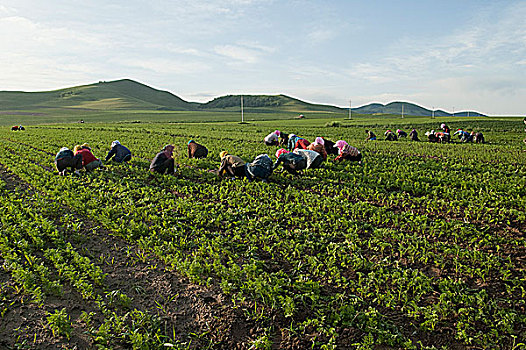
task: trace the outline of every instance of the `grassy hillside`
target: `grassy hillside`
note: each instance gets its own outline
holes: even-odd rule
[[[377,115],[385,114],[402,115],[402,104],[404,111],[404,115],[419,116],[432,116],[433,112],[430,110],[415,104],[407,102],[392,102],[385,105],[378,103],[374,103],[363,106],[357,108],[353,108],[353,112],[364,114],[379,114]],[[454,114],[457,116],[469,116],[479,116],[483,116],[485,115],[472,111],[460,112]],[[441,110],[435,110],[434,116],[439,117],[443,117],[452,116],[452,114]]]
[[[161,91],[128,79],[109,82],[101,82],[93,84],[62,89],[53,91],[43,92],[0,92],[0,110],[30,110],[52,108],[70,108],[101,109],[105,110],[114,109],[124,109],[173,110],[191,110],[195,109],[195,104],[186,101],[166,91]]]
[[[169,92],[156,89],[129,79],[116,80],[44,92],[0,91],[0,124],[23,123],[27,124],[65,122],[80,120],[101,121],[129,121],[133,120],[178,121],[218,121],[237,120],[240,109],[241,95],[230,95],[218,97],[206,103],[188,102]],[[289,119],[302,114],[309,118],[345,118],[349,109],[334,106],[308,103],[285,95],[243,95],[244,112],[248,120]],[[370,115],[385,118],[400,116],[403,104],[405,115],[431,117],[431,111],[418,105],[406,102],[393,102],[386,105],[375,103],[353,109],[353,115]],[[446,112],[437,109],[434,116],[439,117],[451,116]],[[475,112],[469,112],[471,117],[482,116]],[[456,116],[467,116],[467,112],[456,113]]]
[[[285,95],[243,95],[243,103],[244,109],[256,108],[277,111],[301,111],[301,113],[317,112],[340,113],[345,113],[346,109],[333,106],[308,103]],[[200,109],[233,109],[240,110],[240,105],[241,95],[229,95],[219,97],[199,106]]]

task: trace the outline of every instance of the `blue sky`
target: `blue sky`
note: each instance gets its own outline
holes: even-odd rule
[[[204,102],[225,94],[285,94],[311,102],[347,106],[351,98],[353,107],[373,102],[410,101],[429,108],[435,107],[449,111],[474,110],[492,115],[525,115],[526,109],[526,1],[473,0],[365,1],[183,0],[179,1],[37,0],[0,0],[0,90],[42,91],[123,78],[130,78],[160,89],[169,91],[187,100]]]

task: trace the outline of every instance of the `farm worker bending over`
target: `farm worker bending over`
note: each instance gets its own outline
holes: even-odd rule
[[[175,173],[175,166],[174,162],[173,155],[174,146],[170,144],[164,146],[162,150],[155,156],[150,165],[150,171],[162,174],[170,174]]]
[[[323,137],[325,149],[328,155],[338,155],[338,150],[335,146],[335,144],[334,142],[324,138]]]
[[[290,152],[296,148],[305,149],[310,145],[310,142],[305,139],[298,136],[294,134],[289,134],[288,148]]]
[[[417,133],[416,129],[412,129],[410,133],[409,132],[409,137],[411,140],[412,141],[420,141],[418,137],[418,131]]]
[[[274,171],[281,163],[285,170],[292,174],[297,174],[297,171],[302,170],[307,168],[307,160],[304,156],[296,154],[288,151],[282,148],[276,152],[277,161],[274,163],[273,167]]]
[[[293,152],[305,158],[307,162],[307,169],[311,169],[320,168],[321,165],[324,159],[323,158],[319,153],[311,150],[297,149],[296,148]]]
[[[397,141],[398,139],[398,138],[395,133],[390,130],[387,130],[384,134],[386,142],[387,141]]]
[[[428,138],[428,141],[431,142],[435,143],[438,142],[438,139],[436,135],[434,130],[432,130],[430,131],[425,133],[425,134]]]
[[[268,177],[273,173],[272,161],[267,154],[261,154],[256,157],[253,162],[245,165],[246,176],[250,182],[256,178],[261,178],[263,182],[268,182]]]
[[[441,126],[440,126],[444,133],[450,134],[450,130],[449,126],[444,123],[442,123]]]
[[[458,135],[458,137],[461,142],[468,142],[470,137],[470,133],[461,129],[457,129],[457,131],[452,135],[454,136]]]
[[[82,168],[82,154],[78,154],[76,155],[70,150],[66,146],[60,149],[55,158],[55,164],[60,176],[66,174],[66,169],[69,168],[76,174],[79,175],[78,170]]]
[[[191,158],[205,158],[208,154],[208,149],[204,146],[197,143],[193,140],[190,140],[187,145],[188,147],[188,157]]]
[[[325,140],[321,137],[316,137],[315,142],[310,144],[307,148],[307,150],[310,150],[316,152],[325,160],[327,159],[327,153],[325,149]]]
[[[245,161],[237,156],[231,155],[226,151],[222,151],[220,154],[221,162],[220,167],[218,171],[218,175],[222,177],[225,173],[233,177],[245,177]]]
[[[279,145],[279,137],[281,133],[279,130],[275,130],[275,131],[271,133],[264,138],[264,141],[267,146]]]
[[[367,134],[366,142],[367,141],[374,141],[376,140],[376,136],[373,132],[369,130],[365,130],[365,131]]]
[[[481,132],[477,132],[477,133],[472,132],[473,137],[473,141],[476,143],[484,143],[484,137],[482,133]]]
[[[87,143],[82,145],[76,145],[74,149],[75,155],[80,154],[82,155],[82,164],[86,171],[91,171],[99,167],[102,167],[102,162],[101,160],[96,158],[92,153],[90,148]]]
[[[348,160],[351,161],[357,161],[361,164],[362,155],[358,149],[349,145],[346,141],[342,140],[338,140],[335,144],[335,148],[337,148],[339,153],[338,156],[333,160],[336,161]]]
[[[403,137],[407,137],[408,136],[406,132],[400,129],[396,129],[398,130],[396,131],[399,138]]]
[[[126,162],[130,160],[132,155],[130,150],[126,147],[121,144],[118,140],[116,140],[112,142],[110,151],[108,153],[105,159],[107,161],[113,158],[113,162],[114,161],[118,163]]]
[[[446,143],[450,141],[450,134],[443,132],[435,132],[435,135],[437,142],[442,143]]]
[[[475,134],[475,132],[471,132],[467,137],[464,142],[473,142]]]
[[[282,132],[280,132],[279,137],[279,145],[282,146],[287,146],[288,144],[289,138],[289,134]]]

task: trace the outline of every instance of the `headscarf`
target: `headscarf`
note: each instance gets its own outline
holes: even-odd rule
[[[349,144],[345,141],[343,140],[340,140],[336,141],[336,142],[334,147],[338,148],[341,151],[344,147],[348,145]]]
[[[401,129],[397,129],[397,133],[400,133],[401,131]]]
[[[294,138],[292,137],[296,137],[296,135],[294,134],[289,134],[289,139]]]
[[[221,151],[219,155],[221,159],[227,155],[228,155],[228,151]]]
[[[442,123],[440,127],[442,128],[442,129],[446,127],[446,124],[444,123]]]
[[[69,148],[67,147],[62,147],[59,151],[59,153],[65,151],[69,150]]]
[[[324,139],[321,137],[316,137],[315,142],[317,144],[324,146]]]
[[[170,156],[173,154],[174,146],[172,144],[168,144],[163,147],[162,151],[169,156]]]
[[[276,154],[277,159],[278,158],[283,154],[289,153],[289,151],[283,148],[282,148],[278,150],[277,149],[275,156]]]
[[[74,150],[73,150],[75,153],[81,149],[83,147],[80,145],[75,145],[74,148]]]
[[[275,130],[275,132],[274,133],[279,137],[281,133],[279,130]]]
[[[194,140],[190,140],[190,142],[189,140],[187,144],[189,144],[195,142]]]
[[[111,148],[115,147],[115,146],[120,144],[121,143],[117,140],[116,140],[112,142],[111,147]]]
[[[86,148],[90,150],[91,150],[91,149],[87,143],[85,143],[81,145],[81,148]]]

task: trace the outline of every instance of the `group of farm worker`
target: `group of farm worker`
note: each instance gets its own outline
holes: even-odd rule
[[[415,141],[421,141],[418,137],[418,133],[416,129],[412,129],[409,135],[404,131],[400,129],[396,129],[396,133],[389,129],[384,133],[385,140],[388,141],[398,141],[399,138],[404,138],[409,137],[410,140]],[[371,131],[369,130],[365,130],[365,131],[367,135],[366,141],[375,141],[377,138],[375,134]]]
[[[150,167],[150,171],[156,173],[166,174],[171,174],[176,172],[175,162],[173,156],[173,152],[176,146],[169,144],[164,146],[162,150],[158,153],[156,155],[151,162]],[[187,142],[188,156],[190,158],[203,158],[207,157],[208,153],[208,149],[204,146],[198,143],[193,140]]]
[[[443,123],[439,126],[442,131],[436,132],[433,129],[425,134],[430,142],[446,143],[451,142],[451,136],[455,136],[458,136],[459,141],[466,143],[471,142],[480,143],[484,143],[484,135],[480,132],[470,132],[461,128],[458,129],[451,135],[451,129],[447,124]]]
[[[484,143],[484,135],[480,132],[469,132],[463,129],[457,129],[457,131],[451,135],[451,131],[448,125],[443,122],[440,126],[441,131],[432,130],[425,133],[428,141],[436,143],[447,143],[451,141],[451,136],[458,136],[460,142],[469,143],[467,142]],[[401,138],[408,138],[412,141],[420,141],[416,129],[412,129],[409,134],[399,128],[395,132],[391,130],[387,130],[384,135],[386,141],[397,141]],[[371,130],[366,130],[367,136],[366,141],[373,141],[377,139],[377,137]]]
[[[340,161],[345,160],[361,162],[362,155],[358,149],[349,145],[346,141],[340,140],[333,142],[322,137],[317,137],[313,143],[311,143],[307,140],[294,134],[287,134],[277,130],[264,137],[264,141],[267,146],[286,146],[287,149],[283,151],[294,152],[301,150],[308,150],[318,153],[326,161],[328,154],[338,155],[333,161]]]
[[[313,143],[294,134],[288,134],[277,130],[264,137],[264,143],[269,146],[279,146],[286,147],[277,150],[275,163],[267,154],[258,155],[251,163],[247,163],[242,159],[225,151],[220,152],[221,163],[218,172],[220,176],[245,177],[251,180],[259,178],[265,181],[280,164],[288,173],[295,174],[300,170],[319,168],[327,159],[329,154],[336,155],[334,162],[346,160],[361,163],[362,155],[360,151],[343,140],[333,142],[322,137],[317,137]],[[76,145],[73,151],[64,146],[55,157],[55,163],[60,175],[65,175],[68,169],[77,174],[79,170],[83,168],[87,171],[92,171],[97,168],[104,168],[102,161],[94,156],[89,145],[85,143],[81,145]],[[173,144],[168,144],[156,155],[151,162],[149,169],[152,173],[171,174],[176,172],[176,168],[173,153],[175,148]],[[117,140],[114,140],[104,161],[112,160],[117,163],[122,163],[131,160],[132,156],[131,151]],[[205,158],[208,154],[208,148],[190,139],[187,144],[188,158]],[[429,142],[450,142],[450,128],[445,124],[441,124],[442,131],[438,132],[425,132]],[[395,132],[388,130],[384,133],[385,140],[395,141],[403,137],[408,137],[413,141],[419,141],[418,134],[414,128],[409,134],[399,129]],[[469,142],[484,143],[484,138],[482,133],[467,132],[459,128],[452,136],[458,135],[461,142]],[[366,130],[368,142],[376,140],[376,136],[371,130]]]
[[[218,174],[221,176],[228,175],[234,177],[245,177],[251,180],[258,178],[265,182],[272,173],[276,169],[281,165],[283,169],[292,174],[296,174],[300,170],[320,168],[323,162],[327,160],[328,154],[332,154],[337,155],[334,161],[341,161],[345,160],[354,161],[361,163],[362,155],[358,149],[349,145],[346,141],[340,140],[333,142],[318,136],[312,144],[307,140],[294,134],[287,134],[277,130],[264,137],[264,143],[269,146],[283,146],[287,148],[279,148],[275,154],[277,160],[273,162],[271,158],[266,154],[258,155],[251,163],[247,163],[238,156],[232,155],[226,151],[220,152],[221,163]]]
[[[102,161],[94,156],[89,145],[86,143],[81,145],[76,145],[72,151],[66,147],[60,149],[55,158],[55,164],[60,175],[65,175],[68,170],[78,175],[80,170],[84,168],[88,172],[98,168],[104,168]],[[152,160],[149,168],[151,172],[162,173],[175,173],[176,170],[173,156],[174,146],[170,144],[164,147]],[[117,140],[112,142],[109,152],[105,159],[106,162],[111,160],[117,163],[124,163],[130,161],[132,157],[131,151]],[[203,146],[198,144],[191,139],[188,143],[188,154],[189,158],[205,158],[208,154],[208,150]]]
[[[259,154],[252,162],[248,163],[238,156],[230,154],[226,151],[222,151],[219,155],[221,160],[218,175],[222,177],[226,175],[235,178],[246,178],[250,181],[257,179],[267,182],[269,177],[280,165],[288,172],[294,174],[301,170],[319,168],[326,159],[328,154],[337,154],[335,161],[349,160],[361,162],[362,154],[355,148],[340,140],[334,143],[319,136],[313,144],[302,138],[290,133],[283,142],[290,150],[282,148],[276,151],[276,161],[272,161],[268,154]],[[169,174],[177,172],[173,156],[175,146],[170,144],[164,146],[162,150],[155,156],[150,165],[150,171],[163,174]],[[189,158],[205,158],[208,154],[208,148],[190,139],[187,145]],[[267,142],[275,136],[265,138],[265,144],[270,145],[278,145],[281,132],[277,130],[272,133],[277,137],[274,142]]]
[[[102,161],[94,156],[91,149],[87,143],[75,146],[73,151],[66,147],[60,149],[55,158],[55,164],[60,175],[65,175],[68,170],[78,175],[80,170],[84,168],[87,172],[92,171],[98,168],[104,168]],[[118,140],[112,142],[111,147],[105,159],[108,162],[111,158],[114,162],[121,163],[126,162],[130,160],[132,155],[130,150],[126,147],[120,144]]]

